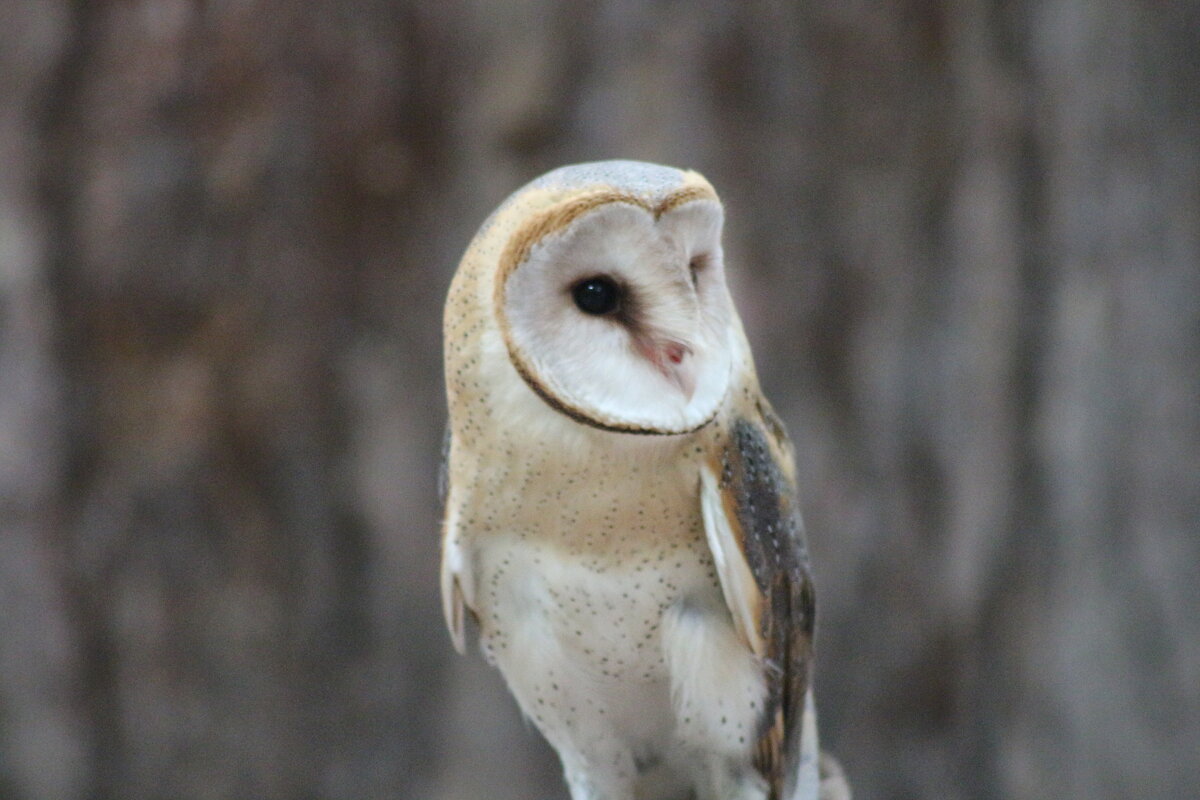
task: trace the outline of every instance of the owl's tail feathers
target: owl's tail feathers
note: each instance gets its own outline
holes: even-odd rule
[[[819,788],[819,800],[851,800],[852,796],[850,788],[843,769],[837,759],[828,752],[821,752],[819,760],[820,783]]]

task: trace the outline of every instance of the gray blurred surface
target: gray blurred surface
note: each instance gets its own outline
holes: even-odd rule
[[[451,652],[438,610],[436,466],[443,415],[439,306],[457,259],[486,213],[521,183],[561,163],[624,156],[701,169],[726,198],[731,278],[767,390],[795,438],[819,591],[818,690],[825,743],[841,756],[859,798],[1126,798],[1178,800],[1200,787],[1200,13],[1197,2],[703,3],[397,2],[392,0],[4,0],[0,19],[0,799],[389,798],[512,800],[564,797],[553,756],[519,717],[493,670]]]

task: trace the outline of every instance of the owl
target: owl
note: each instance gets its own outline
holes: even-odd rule
[[[487,660],[499,668],[522,710],[557,751],[572,800],[805,800],[849,796],[834,762],[819,758],[812,690],[814,595],[798,508],[792,448],[781,423],[760,391],[748,344],[726,285],[722,245],[723,207],[710,183],[694,172],[630,160],[563,166],[511,195],[483,224],[453,277],[443,317],[449,418],[445,462],[441,586],[447,625],[460,652],[473,619]]]

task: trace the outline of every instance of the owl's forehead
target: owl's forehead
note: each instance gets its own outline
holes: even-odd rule
[[[531,183],[530,187],[545,189],[570,189],[605,188],[643,198],[649,205],[659,201],[688,182],[690,177],[696,175],[676,168],[645,162],[626,160],[611,160],[564,166],[545,174]]]
[[[502,280],[513,269],[527,258],[533,246],[548,238],[572,228],[574,223],[598,211],[610,209],[625,209],[653,224],[666,213],[685,204],[703,200],[718,202],[715,194],[710,185],[701,179],[676,185],[672,191],[651,197],[631,193],[623,188],[594,186],[555,197],[549,196],[545,189],[534,188],[524,197],[516,198],[515,206],[523,205],[522,201],[529,202],[529,213],[518,215],[506,232],[510,234],[500,258],[500,272]]]
[[[611,202],[623,202],[642,207],[656,218],[682,203],[701,198],[719,202],[715,190],[699,173],[645,162],[615,160],[564,166],[545,174],[513,193],[502,207],[510,207],[525,224],[538,216],[573,217],[575,213]]]

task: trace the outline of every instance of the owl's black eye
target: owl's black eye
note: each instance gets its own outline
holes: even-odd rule
[[[619,307],[621,298],[621,290],[613,280],[604,276],[596,276],[577,282],[572,289],[572,297],[577,307],[585,313],[592,315],[603,315],[613,312]]]

